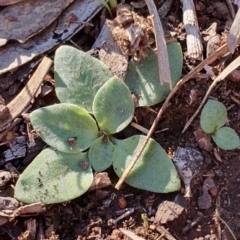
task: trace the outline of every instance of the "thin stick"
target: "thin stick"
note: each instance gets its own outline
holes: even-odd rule
[[[230,49],[231,53],[234,53],[236,47],[240,37],[240,31],[239,27],[240,21],[240,7],[237,12],[236,16],[232,25],[230,29],[229,34],[227,39],[227,43]]]
[[[148,133],[148,129],[147,129],[140,125],[134,122],[132,122],[131,125],[132,127],[138,130],[147,135]]]
[[[230,227],[229,226],[226,222],[227,221],[223,220],[220,216],[218,216],[219,220],[221,220],[224,225],[225,225],[232,236],[234,240],[238,240],[237,239],[234,234]]]
[[[123,228],[119,228],[119,229],[122,233],[124,235],[129,239],[136,240],[144,240],[146,239],[138,236],[133,232],[129,230],[127,230]]]
[[[226,67],[221,73],[212,83],[205,95],[201,103],[196,111],[193,115],[188,121],[185,125],[184,129],[183,129],[182,133],[184,133],[190,125],[201,109],[211,92],[218,82],[222,81],[224,79],[234,70],[238,67],[239,67],[240,63],[240,56],[237,58]]]
[[[30,102],[34,97],[37,91],[40,87],[42,83],[45,76],[49,70],[52,64],[52,60],[48,57],[44,57],[36,70],[26,85],[21,91],[7,106],[8,111],[7,111],[1,116],[0,121],[0,128],[4,127],[7,124],[11,122],[23,112]]]
[[[171,78],[169,62],[168,55],[165,38],[164,37],[164,33],[162,25],[158,14],[157,9],[153,0],[148,0],[144,1],[146,2],[150,15],[152,15],[152,20],[155,32],[155,38],[157,49],[158,67],[160,80],[161,86],[165,82],[169,83],[170,89],[172,89],[172,85]]]
[[[135,164],[143,151],[154,131],[164,111],[167,107],[170,100],[173,96],[180,88],[183,85],[189,80],[195,76],[196,74],[202,70],[204,66],[210,64],[218,58],[222,56],[226,53],[228,52],[228,46],[225,44],[217,50],[210,56],[199,64],[199,65],[180,80],[173,89],[168,96],[154,121],[139,151],[133,159],[120,178],[117,183],[115,187],[118,191],[121,187],[127,176],[132,169]]]
[[[196,59],[202,59],[202,54],[203,48],[201,40],[200,32],[198,24],[197,17],[193,0],[181,0],[183,7],[183,21],[184,25],[187,35],[186,41],[187,43],[187,52],[190,57]]]

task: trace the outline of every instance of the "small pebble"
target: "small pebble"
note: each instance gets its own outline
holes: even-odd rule
[[[0,187],[4,186],[11,178],[11,176],[10,172],[6,171],[1,171],[0,174]]]
[[[215,172],[215,174],[219,177],[223,177],[223,173],[222,170],[217,169],[213,171]]]
[[[152,224],[149,226],[150,231],[151,229],[153,232],[156,228],[156,225]]]
[[[189,198],[191,197],[191,187],[190,189],[191,180],[199,173],[202,168],[204,163],[204,159],[202,153],[197,150],[193,148],[189,147],[185,147],[187,148],[178,148],[173,159],[173,163],[174,163],[178,171],[178,172],[182,179],[185,185],[185,193],[184,197]]]
[[[19,202],[14,198],[8,197],[0,197],[0,210],[14,210],[19,206]]]
[[[213,188],[212,187],[209,191],[212,197],[216,197],[216,196],[218,193],[218,188],[216,187]]]

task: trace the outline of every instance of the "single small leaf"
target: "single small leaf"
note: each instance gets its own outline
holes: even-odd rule
[[[223,127],[219,129],[218,129],[215,134],[212,135],[212,137],[214,141],[217,145],[219,147],[224,150],[232,150],[238,148],[240,145],[240,140],[238,135],[232,128],[228,127]]]
[[[93,113],[99,125],[100,129],[110,134],[116,133],[124,129],[131,121],[133,117],[134,111],[134,105],[131,94],[130,90],[122,80],[116,77],[113,77],[102,86],[97,93],[94,99],[93,104]]]
[[[131,91],[137,96],[138,100],[138,106],[150,106],[158,103],[164,100],[168,96],[170,89],[168,82],[161,85],[159,80],[158,63],[157,57],[153,50],[150,49],[148,52],[148,57],[147,57],[139,62],[137,62],[132,59],[129,63],[125,81]],[[180,44],[176,43],[171,43],[167,45],[167,48],[171,75],[172,85],[174,87],[179,80],[181,76],[182,71],[183,59],[182,52]]]
[[[113,144],[106,135],[104,135],[97,139],[91,146],[89,150],[88,155],[89,161],[94,170],[98,172],[104,171],[106,169],[111,166],[115,157],[116,152],[115,147]]]
[[[175,191],[179,190],[180,186],[180,181],[176,170],[174,165],[165,152],[158,143],[154,139],[150,139],[148,143],[140,157],[126,179],[126,183],[134,187],[145,190],[155,192],[162,193],[166,193]],[[113,164],[114,169],[119,178],[130,163],[138,151],[146,137],[141,135],[136,136],[123,140],[114,140],[117,153]]]
[[[98,90],[106,81],[112,77],[112,75],[106,66],[100,61],[88,54],[69,46],[62,46],[57,49],[55,56],[54,63],[56,93],[61,103],[72,103],[81,106],[85,108],[90,112],[92,109],[92,104],[94,97]]]
[[[60,151],[64,152],[73,153],[79,152],[85,150],[99,137],[99,133],[97,125],[95,121],[88,112],[84,109],[77,106],[73,104],[65,103],[57,104],[46,107],[41,108],[32,112],[30,116],[31,121],[34,128],[40,136],[46,143]]]
[[[227,119],[227,111],[224,105],[220,102],[215,100],[209,99],[203,108],[201,114],[200,119],[200,123],[201,127],[205,133],[213,133],[216,131],[226,123]]]
[[[15,187],[15,197],[19,200],[25,203],[32,203],[41,202],[45,204],[50,204],[68,201],[80,196],[88,190],[93,180],[93,175],[92,170],[88,161],[86,153],[68,154],[50,149],[45,149],[39,154],[20,176]]]

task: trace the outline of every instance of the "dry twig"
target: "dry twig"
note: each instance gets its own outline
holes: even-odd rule
[[[164,237],[164,239],[171,240],[175,240],[177,239],[173,236],[172,235],[163,225],[159,225],[159,227],[158,225],[156,229],[161,235],[162,236]]]
[[[144,238],[138,236],[133,232],[123,228],[119,228],[120,231],[128,238],[134,240],[144,240]]]
[[[158,65],[160,81],[161,85],[165,82],[169,83],[170,87],[171,90],[172,88],[171,78],[170,69],[168,55],[165,38],[164,37],[164,33],[162,25],[155,5],[153,0],[146,0],[146,4],[147,4],[150,15],[152,15],[152,20],[154,28],[155,34],[155,38],[157,49]]]
[[[240,27],[239,29],[240,21],[240,10],[239,8],[233,23],[230,29],[229,34],[227,39],[227,43],[232,54],[233,52],[234,54],[234,51],[236,47],[237,43],[240,38]]]
[[[187,50],[188,54],[191,58],[198,59],[202,59],[202,54],[203,48],[198,24],[197,19],[196,13],[193,0],[181,0],[183,7],[183,21],[187,35]]]
[[[11,122],[22,113],[27,106],[34,97],[40,86],[45,76],[49,70],[52,64],[52,60],[48,57],[44,57],[40,64],[31,78],[26,85],[22,90],[7,106],[7,111],[1,116],[0,121],[0,129],[4,127],[6,125]]]

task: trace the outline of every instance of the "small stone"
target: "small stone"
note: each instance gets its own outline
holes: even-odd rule
[[[171,14],[168,18],[170,22],[175,23],[176,19],[176,17],[172,15]]]
[[[218,188],[216,187],[213,188],[212,187],[209,191],[212,197],[213,197],[217,196],[218,192]]]
[[[0,187],[4,186],[11,178],[11,176],[10,172],[4,171],[0,171]]]
[[[153,232],[156,228],[156,225],[152,224],[149,226],[150,231],[151,229]]]
[[[193,148],[189,147],[185,148],[178,148],[173,159],[173,162],[175,165],[185,185],[185,193],[184,197],[188,198],[191,197],[191,190],[190,186],[192,178],[194,177],[199,173],[202,168],[204,163],[204,159],[202,153],[197,150]]]
[[[212,199],[210,195],[210,193],[209,195],[206,191],[203,195],[198,198],[198,205],[199,209],[209,209],[212,205]]]
[[[217,176],[219,177],[223,177],[223,173],[222,170],[218,169],[217,169],[214,171]]]
[[[78,20],[77,16],[73,13],[72,13],[67,16],[68,20],[68,21],[73,22]]]
[[[19,206],[19,202],[14,198],[8,197],[0,197],[0,210],[14,210]]]
[[[118,199],[118,204],[121,209],[125,208],[127,204],[127,203],[126,199],[122,196]]]

